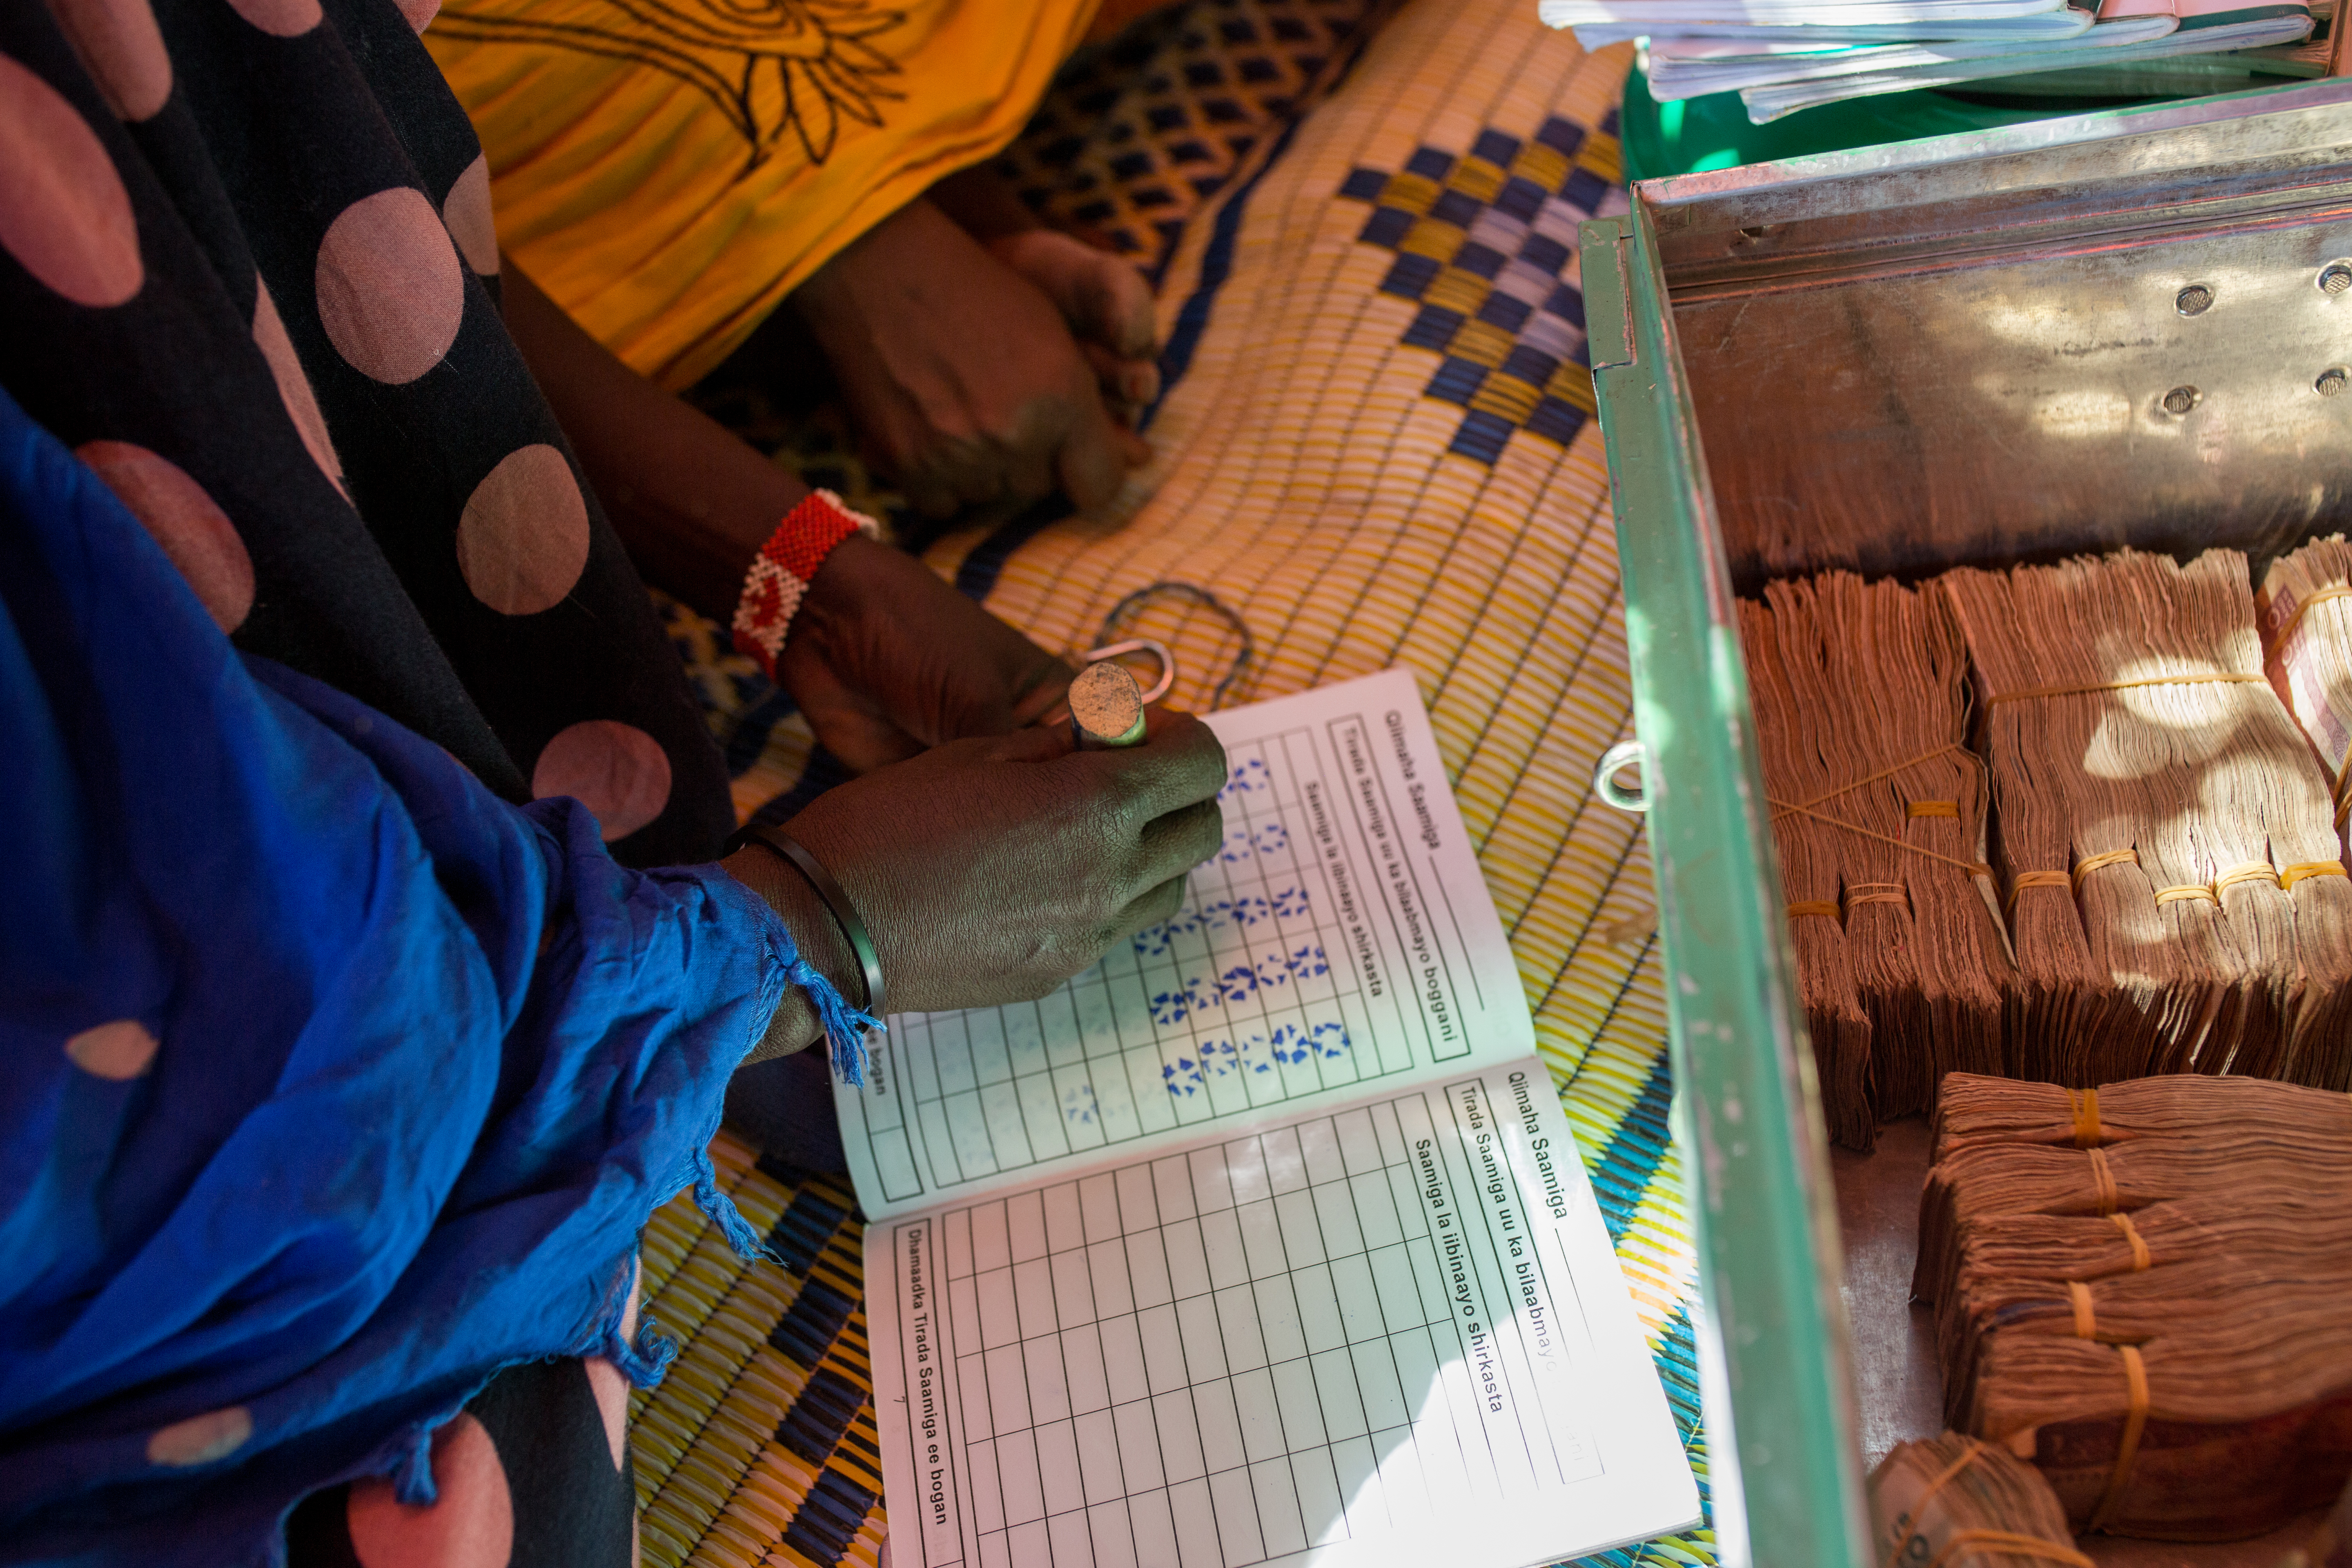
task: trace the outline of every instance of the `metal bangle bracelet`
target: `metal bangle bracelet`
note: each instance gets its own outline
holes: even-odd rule
[[[804,877],[831,912],[862,968],[866,989],[865,1013],[877,1020],[884,1016],[885,989],[878,952],[860,916],[841,886],[807,849],[782,830],[755,824],[740,831],[730,841],[730,850],[755,842],[788,861]]]

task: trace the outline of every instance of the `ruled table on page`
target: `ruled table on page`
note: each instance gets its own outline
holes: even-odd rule
[[[1515,1291],[1472,1194],[1432,1152],[1459,1144],[1443,1097],[1419,1093],[971,1205],[894,1227],[892,1255],[919,1285],[905,1342],[919,1505],[893,1514],[903,1530],[920,1515],[926,1563],[963,1562],[969,1542],[980,1568],[1233,1568],[1421,1522],[1465,1500],[1503,1501],[1600,1474],[1602,1463],[1566,1372],[1591,1344],[1564,1261],[1536,1247],[1525,1290]]]
[[[887,1032],[871,1038],[874,1069],[867,1085],[835,1095],[854,1171],[887,1210],[1087,1160],[1127,1146],[1312,1100],[1475,1056],[1503,1060],[1532,1047],[1517,977],[1445,784],[1437,752],[1408,677],[1395,673],[1212,718],[1226,744],[1229,778],[1217,796],[1224,826],[1220,849],[1189,876],[1183,903],[1172,918],[1116,942],[1101,961],[1037,1002],[891,1017]]]
[[[1118,943],[1102,962],[1037,1004],[898,1019],[889,1044],[923,1129],[931,1186],[1028,1167],[1042,1157],[1101,1147],[1413,1066],[1412,1054],[1391,1029],[1387,1060],[1381,1060],[1360,977],[1346,963],[1347,942],[1328,868],[1299,849],[1297,758],[1312,756],[1312,737],[1296,731],[1236,749],[1222,800],[1226,829],[1221,850],[1190,877],[1184,904],[1174,917]]]

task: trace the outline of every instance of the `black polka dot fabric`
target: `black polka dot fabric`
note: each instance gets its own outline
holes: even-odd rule
[[[641,866],[710,859],[733,825],[724,771],[640,584],[501,321],[486,164],[471,131],[417,37],[427,0],[56,0],[0,9],[0,383],[107,482],[155,536],[236,645],[330,682],[438,742],[509,800],[573,795],[591,807],[617,858]]]

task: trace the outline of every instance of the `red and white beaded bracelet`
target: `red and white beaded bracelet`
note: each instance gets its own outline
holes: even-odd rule
[[[754,659],[772,679],[793,619],[820,566],[831,551],[854,531],[880,538],[877,521],[846,508],[835,491],[815,489],[785,516],[751,563],[731,624],[733,647]]]

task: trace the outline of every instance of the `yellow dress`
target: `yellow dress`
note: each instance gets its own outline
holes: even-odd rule
[[[844,246],[942,177],[1001,151],[1034,110],[1056,67],[1081,40],[1100,0],[899,0],[894,8],[845,0],[446,0],[425,37],[486,147],[499,244],[551,298],[631,366],[669,388],[688,385],[733,351],[784,297]]]

